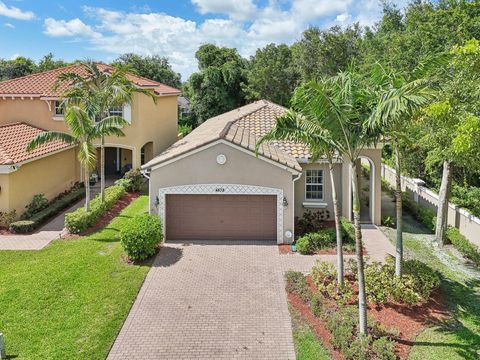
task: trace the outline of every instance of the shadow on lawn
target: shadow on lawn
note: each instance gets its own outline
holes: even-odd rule
[[[447,302],[447,305],[452,314],[451,318],[436,324],[439,327],[435,331],[454,335],[459,341],[455,343],[437,343],[425,341],[414,342],[415,346],[449,347],[455,348],[458,355],[465,359],[479,359],[480,349],[480,334],[476,333],[464,325],[460,319],[463,317],[468,317],[473,326],[480,326],[480,280],[473,279],[468,281],[464,284],[459,282],[448,279],[444,279],[441,289]]]

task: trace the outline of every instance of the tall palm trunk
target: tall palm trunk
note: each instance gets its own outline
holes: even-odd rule
[[[360,334],[367,334],[367,318],[366,303],[365,280],[364,270],[363,247],[360,220],[360,198],[358,188],[357,167],[354,161],[351,163],[352,179],[352,197],[353,205],[352,207],[354,219],[355,235],[356,250],[357,266],[358,288],[359,326],[359,330]]]
[[[334,212],[335,226],[336,231],[337,251],[337,280],[340,285],[343,285],[344,281],[344,271],[343,254],[342,233],[340,219],[340,215],[338,207],[338,201],[333,170],[334,170],[334,166],[332,161],[329,161],[329,168],[331,184],[332,199]]]
[[[395,160],[396,182],[395,194],[396,202],[396,245],[395,268],[395,275],[399,277],[402,275],[403,247],[403,225],[402,202],[401,175],[401,166],[400,153],[398,143],[395,143]]]
[[[444,244],[446,228],[447,228],[448,212],[448,204],[451,181],[451,161],[444,161],[443,165],[443,169],[442,180],[439,195],[439,201],[437,213],[435,240],[439,246],[443,246]]]
[[[85,207],[86,211],[90,211],[90,184],[89,180],[90,180],[89,170],[86,168],[84,168],[84,177],[85,195],[86,195],[85,202]]]
[[[102,135],[101,140],[101,149],[100,147],[101,153],[100,157],[101,159],[100,164],[101,190],[101,202],[103,203],[105,200],[105,151],[104,142],[104,138]]]

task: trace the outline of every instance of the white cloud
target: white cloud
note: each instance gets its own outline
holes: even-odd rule
[[[12,6],[8,6],[2,1],[0,1],[0,16],[3,16],[19,20],[31,20],[35,18],[35,14],[33,12],[29,11],[24,11],[16,7]]]
[[[247,20],[251,18],[255,13],[257,9],[252,0],[236,0],[232,1],[224,0],[191,0],[192,2],[198,9],[201,14],[215,13],[220,14],[227,14],[230,18],[238,20]]]
[[[16,27],[12,24],[7,22],[8,23],[4,23],[4,26],[11,29],[13,29]]]
[[[44,21],[45,34],[54,37],[70,37],[87,41],[91,48],[107,53],[107,57],[114,57],[126,52],[132,52],[144,55],[158,55],[168,57],[175,71],[180,72],[185,81],[196,68],[195,53],[200,45],[207,43],[214,43],[220,46],[236,47],[241,55],[247,57],[253,55],[258,48],[273,42],[290,44],[301,37],[302,31],[312,24],[325,28],[335,25],[346,26],[358,20],[362,25],[371,25],[381,17],[381,6],[378,0],[269,0],[267,6],[261,7],[254,5],[253,0],[191,0],[201,13],[214,13],[227,15],[227,18],[209,18],[197,22],[159,12],[130,10],[126,12],[90,7],[83,7],[86,18],[85,22],[79,19],[67,20],[49,18]]]
[[[75,36],[91,38],[97,38],[102,37],[100,33],[94,31],[91,26],[87,25],[77,18],[68,21],[64,20],[56,20],[52,18],[47,18],[44,22],[45,31],[43,32],[47,35],[54,37],[66,37]]]

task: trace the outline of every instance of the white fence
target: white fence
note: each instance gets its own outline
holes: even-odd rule
[[[448,224],[457,228],[468,240],[480,247],[480,219],[471,214],[466,210],[461,208],[457,205],[449,203],[448,216]],[[406,192],[420,206],[428,208],[436,212],[439,200],[439,195],[424,186],[425,182],[419,179],[413,179],[402,175],[402,191]],[[391,186],[395,187],[396,180],[395,179],[395,170],[384,164],[382,164],[382,178],[388,182]]]

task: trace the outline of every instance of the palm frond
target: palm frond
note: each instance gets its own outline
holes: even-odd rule
[[[40,134],[35,137],[27,146],[27,151],[30,152],[37,148],[41,145],[54,141],[61,141],[70,144],[74,144],[77,142],[75,138],[68,133],[53,131],[48,131]]]

